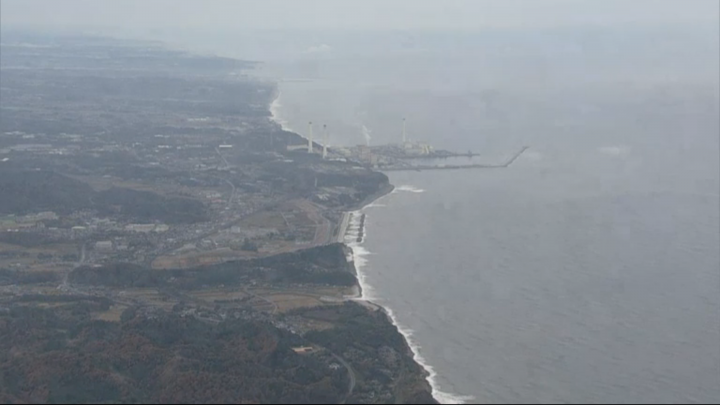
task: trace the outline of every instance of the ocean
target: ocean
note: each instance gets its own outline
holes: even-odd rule
[[[325,38],[326,47],[311,41],[291,55],[270,57],[261,74],[279,79],[280,96],[272,106],[276,120],[303,135],[308,121],[328,124],[331,146],[400,142],[402,117],[406,118],[410,139],[431,143],[436,148],[480,153],[481,162],[499,163],[523,146],[530,148],[508,168],[453,171],[393,172],[388,176],[397,189],[366,207],[365,237],[360,244],[348,238],[356,256],[364,297],[386,307],[429,373],[435,397],[443,403],[476,401],[482,403],[607,402],[640,403],[716,402],[720,397],[720,128],[717,37],[686,33],[661,35],[634,31],[623,33],[587,32],[581,35],[523,33],[481,37],[416,36],[411,47],[391,35],[380,45],[369,45],[354,37],[343,47],[338,37]]]

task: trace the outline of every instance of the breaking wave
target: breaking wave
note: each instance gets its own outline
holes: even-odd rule
[[[403,185],[395,188],[394,191],[401,192],[407,192],[420,193],[425,192],[425,190],[409,185]]]
[[[367,213],[363,221],[363,213],[361,209],[349,213],[350,217],[344,241],[352,250],[352,257],[356,271],[361,293],[357,300],[373,302],[377,299],[374,288],[368,283],[366,273],[362,270],[367,266],[369,258],[372,254],[363,245],[367,237]],[[433,368],[420,353],[421,349],[413,337],[414,331],[401,325],[398,321],[393,311],[389,307],[383,306],[385,311],[392,322],[406,341],[413,354],[413,360],[421,366],[428,373],[427,380],[432,390],[433,397],[441,404],[458,404],[471,403],[475,398],[470,396],[457,395],[441,391],[437,380],[437,374]],[[424,191],[411,186],[402,186],[395,189],[401,191],[420,192]],[[383,205],[375,204],[369,204],[365,208]]]

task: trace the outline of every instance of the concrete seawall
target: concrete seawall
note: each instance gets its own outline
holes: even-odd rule
[[[346,234],[350,219],[351,212],[343,212],[341,219],[339,223],[336,237],[336,241],[340,243],[344,243],[344,238]]]
[[[435,170],[447,170],[470,169],[481,169],[506,168],[512,164],[523,152],[529,148],[526,146],[521,149],[512,156],[509,160],[502,164],[479,164],[457,165],[413,165],[393,167],[388,167],[377,169],[384,172],[395,171],[412,171]]]

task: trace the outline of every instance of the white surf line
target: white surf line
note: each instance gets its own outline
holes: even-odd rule
[[[352,249],[352,259],[356,270],[360,293],[354,300],[366,302],[383,309],[392,323],[404,338],[413,354],[413,360],[423,368],[427,373],[426,379],[431,387],[431,394],[440,404],[458,404],[471,403],[475,398],[471,396],[465,396],[448,393],[440,390],[437,373],[434,369],[420,353],[421,348],[413,338],[414,331],[400,324],[391,308],[377,304],[376,299],[375,290],[367,281],[366,275],[362,270],[368,263],[367,257],[372,254],[363,245],[367,237],[367,213],[362,240],[358,242],[360,219],[364,209],[372,206],[383,197],[363,207],[359,210],[348,212],[347,215],[349,224],[346,233],[343,237],[344,243]],[[400,186],[394,190],[418,193],[425,191],[411,186]]]

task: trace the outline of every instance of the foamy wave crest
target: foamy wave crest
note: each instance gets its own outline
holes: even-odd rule
[[[439,403],[444,404],[470,404],[475,401],[475,397],[469,396],[455,395],[443,392],[433,389],[433,396]]]
[[[404,185],[396,187],[394,191],[403,192],[407,192],[420,193],[425,192],[425,190],[409,185]]]
[[[601,147],[597,150],[602,154],[612,156],[627,156],[630,152],[630,148],[627,146],[622,145],[618,146]]]
[[[442,404],[458,404],[471,403],[475,398],[471,396],[462,396],[440,391],[437,379],[437,375],[432,366],[429,365],[424,357],[420,353],[420,348],[413,338],[414,331],[401,325],[397,320],[392,310],[388,307],[384,307],[391,321],[398,329],[405,339],[413,354],[413,360],[426,370],[428,374],[427,380],[432,389],[432,394],[435,399]]]
[[[368,231],[360,227],[361,223],[362,211],[354,211],[350,213],[350,218],[344,239],[344,243],[352,249],[352,259],[357,273],[357,277],[361,290],[361,295],[356,299],[366,301],[374,298],[374,290],[366,281],[366,276],[362,270],[366,265],[368,260],[367,257],[372,254],[366,249],[362,245]],[[362,229],[363,236],[358,243],[358,237]]]
[[[357,274],[358,283],[361,289],[361,295],[356,299],[364,301],[373,301],[376,297],[375,292],[372,286],[368,284],[365,273],[361,270],[366,266],[368,260],[367,256],[372,255],[369,251],[363,247],[358,243],[353,243],[348,245],[352,248],[353,254],[353,258]]]
[[[368,283],[364,269],[368,262],[368,256],[373,254],[362,245],[367,236],[367,213],[364,225],[361,220],[363,213],[359,211],[350,212],[351,216],[345,238],[345,242],[352,250],[352,257],[357,274],[358,283],[361,289],[361,293],[357,300],[375,302],[377,298],[374,288]],[[456,395],[440,391],[437,379],[437,374],[420,353],[420,348],[413,338],[413,331],[399,324],[392,310],[384,305],[384,309],[391,321],[397,328],[406,341],[413,354],[413,360],[426,370],[428,374],[427,380],[432,390],[433,397],[441,404],[457,404],[472,403],[475,397]],[[363,237],[360,242],[356,241],[362,230]],[[414,190],[419,190],[411,186],[403,186],[410,187]],[[404,192],[413,190],[400,190]]]
[[[362,216],[363,214],[359,211],[355,211],[350,213],[350,217],[344,238],[345,242],[348,243],[357,242],[358,237],[361,237],[361,243],[364,238],[364,227],[362,221]]]

